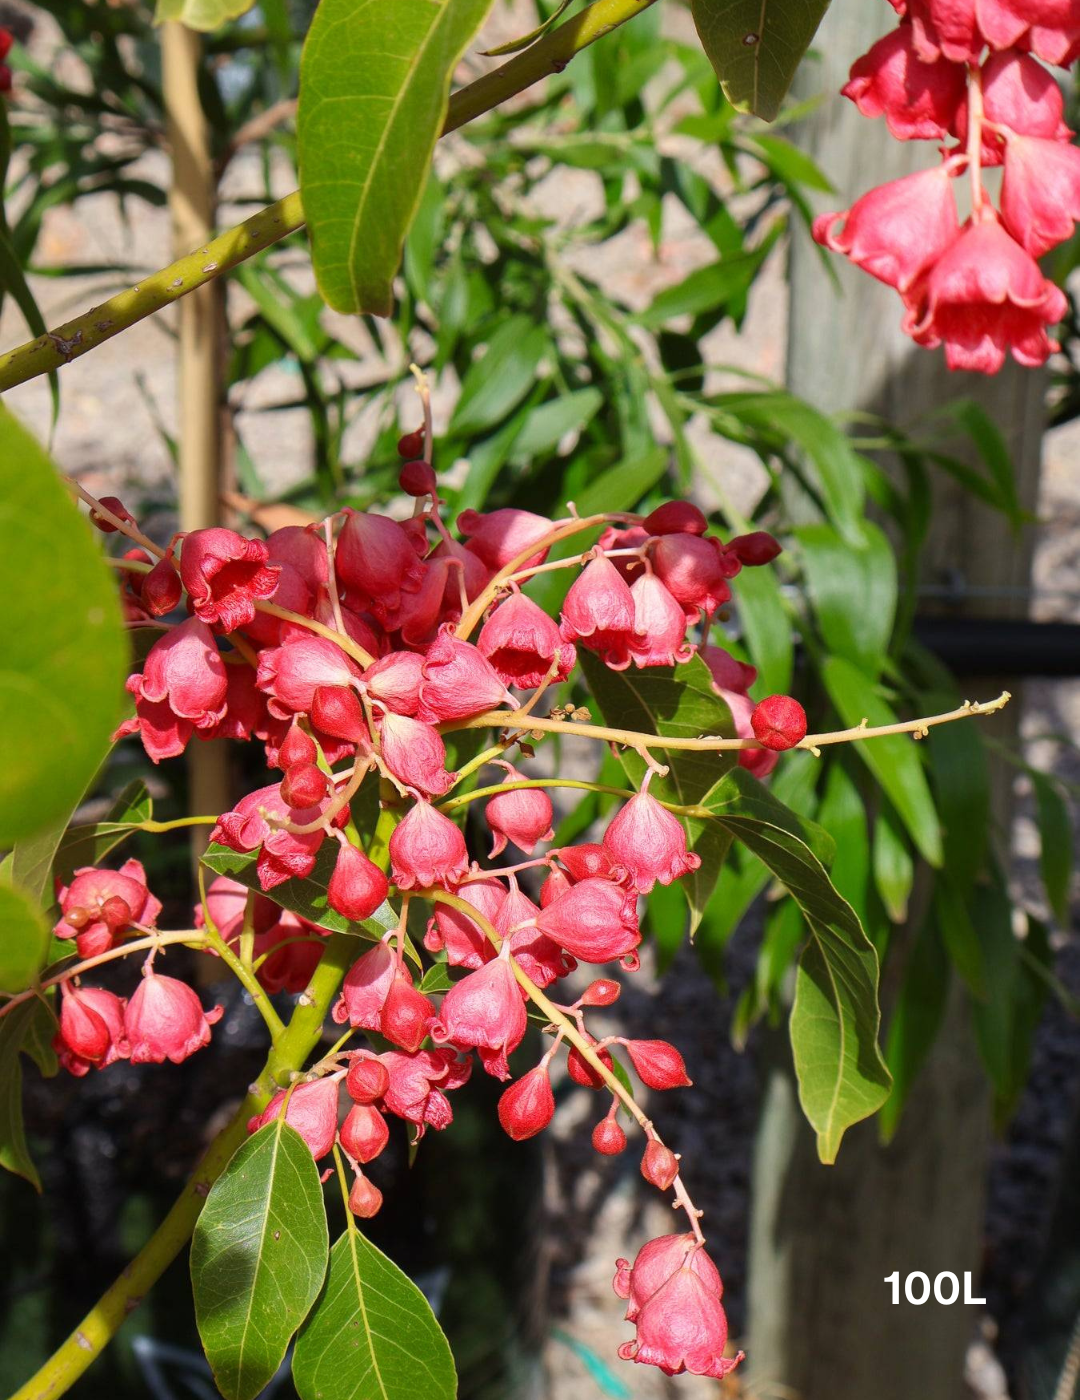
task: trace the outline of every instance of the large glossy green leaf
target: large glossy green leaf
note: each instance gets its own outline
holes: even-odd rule
[[[942,862],[942,840],[939,820],[916,745],[907,735],[888,735],[857,742],[854,747],[888,796],[914,843],[928,863],[938,867]],[[842,657],[830,657],[821,665],[820,674],[829,696],[846,726],[856,728],[865,718],[872,728],[897,723],[897,715],[880,695],[872,680],[860,669]]]
[[[216,843],[209,845],[201,861],[216,874],[230,877],[311,923],[332,932],[348,932],[377,941],[386,931],[396,926],[397,919],[386,902],[368,919],[360,923],[351,922],[331,909],[328,902],[328,888],[335,864],[338,848],[335,842],[323,842],[311,874],[303,879],[290,879],[269,890],[263,890],[258,880],[255,853],[239,853]]]
[[[984,1002],[988,994],[987,968],[980,933],[973,921],[968,902],[947,867],[935,877],[933,900],[933,915],[941,942],[947,953],[950,961],[976,999]]]
[[[816,859],[824,865],[832,861],[836,850],[836,842],[828,831],[793,808],[774,791],[752,776],[746,769],[736,765],[708,792],[702,803],[739,838],[742,826],[752,823],[768,824],[787,831],[806,844]],[[803,807],[813,781],[812,755],[808,764],[800,754],[794,755],[793,776],[780,789],[792,801]]]
[[[240,1147],[210,1191],[195,1228],[191,1247],[190,1266],[197,1326],[217,1385],[226,1400],[253,1400],[277,1371],[294,1333],[308,1313],[323,1284],[328,1262],[328,1229],[318,1169],[302,1136],[280,1116],[259,1130]]]
[[[157,0],[155,18],[158,23],[170,20],[180,21],[192,29],[205,32],[216,30],[229,21],[237,18],[252,8],[256,0]]]
[[[30,987],[44,963],[49,941],[49,930],[36,900],[18,886],[0,884],[0,992],[16,994]]]
[[[698,656],[678,667],[613,671],[584,649],[579,653],[583,671],[607,726],[672,737],[735,736],[729,708],[713,689],[711,676],[704,662]],[[735,753],[658,749],[655,755],[671,769],[666,777],[654,779],[649,790],[660,800],[690,806],[697,804],[735,764]],[[701,857],[701,867],[679,881],[691,909],[691,934],[696,930],[716,883],[728,845],[728,837],[714,821],[685,818],[690,848]],[[639,786],[647,769],[638,753],[624,748],[619,755],[634,787]]]
[[[737,107],[770,121],[776,117],[794,76],[797,65],[811,43],[830,0],[690,0],[698,35],[729,100]]]
[[[399,1268],[351,1225],[331,1249],[326,1284],[298,1337],[293,1359],[293,1379],[301,1400],[426,1400],[452,1400],[458,1390],[451,1350],[423,1294]]]
[[[0,1167],[24,1178],[40,1191],[41,1185],[38,1173],[30,1157],[26,1142],[22,1106],[22,1074],[21,1053],[29,1054],[38,1061],[42,1071],[55,1070],[55,1059],[48,1065],[40,1046],[47,1045],[55,1026],[49,1010],[35,997],[17,1006],[0,1020]]]
[[[389,4],[371,0],[321,0],[305,42],[301,63],[297,135],[302,199],[311,237],[314,267],[320,290],[330,305],[341,312],[389,315],[393,305],[392,283],[401,261],[404,239],[421,200],[434,148],[444,122],[453,69],[491,6],[491,0],[418,0]]]
[[[879,1023],[877,955],[850,905],[837,893],[820,862],[806,844],[786,830],[759,820],[737,821],[722,819],[789,891],[804,915],[811,934],[797,968],[795,997],[790,1020],[790,1032],[801,1105],[817,1134],[819,1155],[824,1162],[834,1161],[846,1128],[875,1112],[889,1095],[890,1077],[877,1043]]]
[[[8,737],[0,770],[0,845],[11,845],[71,811],[107,751],[110,733],[118,719],[127,655],[115,585],[84,522],[68,498],[51,461],[30,434],[0,405],[0,681],[0,732]]]
[[[856,547],[842,537],[830,524],[821,523],[796,529],[814,616],[830,651],[851,661],[865,671],[879,671],[892,634],[897,598],[897,574],[893,546],[876,526],[868,522],[863,525],[864,541]]]

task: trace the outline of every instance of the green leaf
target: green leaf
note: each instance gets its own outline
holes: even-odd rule
[[[157,0],[155,16],[155,22],[160,23],[171,20],[181,22],[191,29],[203,32],[209,32],[220,28],[229,21],[238,18],[252,8],[256,0]]]
[[[861,920],[865,921],[867,909],[870,878],[871,855],[866,812],[862,796],[843,757],[834,753],[827,758],[827,771],[822,798],[817,814],[820,823],[836,842],[836,856],[830,864],[830,876],[838,891],[855,909]]]
[[[885,1144],[893,1139],[912,1086],[932,1047],[944,1017],[949,987],[949,963],[932,919],[926,919],[909,954],[903,980],[888,1030],[885,1058],[893,1078],[892,1090],[879,1115],[879,1131]]]
[[[9,292],[20,310],[34,338],[48,335],[48,329],[29,285],[5,224],[2,203],[4,181],[0,176],[0,303],[5,292]],[[49,372],[49,378],[54,428],[59,412],[59,381],[55,370]]]
[[[30,1054],[38,1061],[43,1073],[55,1068],[55,1058],[49,1066],[40,1047],[48,1044],[55,1029],[55,1023],[47,1007],[36,997],[17,1006],[0,1020],[0,1167],[26,1179],[40,1192],[41,1181],[27,1149],[22,1110],[22,1068],[20,1052]]]
[[[887,803],[877,815],[874,825],[873,848],[873,869],[875,885],[890,919],[897,924],[905,922],[914,876],[914,861],[910,850],[903,836],[894,810]]]
[[[512,457],[515,462],[527,463],[556,449],[561,439],[567,434],[580,432],[603,406],[603,395],[599,389],[589,387],[558,396],[544,403],[530,413],[522,430],[514,442]]]
[[[0,992],[16,994],[29,988],[44,964],[50,935],[37,901],[17,886],[0,884]]]
[[[654,667],[614,672],[584,649],[578,654],[590,689],[607,726],[672,737],[735,736],[729,708],[712,688],[712,678],[705,663],[698,656],[675,668]],[[735,753],[656,749],[655,753],[671,769],[666,777],[653,779],[649,791],[658,799],[686,806],[697,805],[735,764]],[[717,880],[729,840],[713,821],[684,817],[690,848],[701,857],[701,867],[679,880],[691,909],[691,935],[696,931]],[[623,750],[619,755],[633,787],[639,787],[647,770],[643,759],[633,750]]]
[[[897,600],[897,572],[893,549],[883,532],[867,521],[863,526],[864,541],[860,546],[853,546],[830,525],[824,523],[798,528],[795,533],[800,545],[812,607],[820,632],[830,651],[849,660],[870,674],[880,671],[892,634]]]
[[[60,841],[53,865],[55,875],[67,883],[77,868],[100,864],[115,848],[153,817],[153,803],[145,784],[141,779],[136,779],[126,786],[117,797],[105,818],[101,822],[70,827]]]
[[[482,51],[484,56],[489,57],[509,55],[528,47],[556,22],[569,6],[572,0],[560,0],[556,8],[536,27],[522,36],[491,49]]]
[[[118,718],[127,657],[115,584],[83,520],[68,498],[49,459],[30,434],[0,405],[0,634],[4,638],[0,674],[0,731],[18,741],[7,743],[0,773],[0,845],[11,845],[70,812],[99,766]]]
[[[929,765],[942,827],[945,864],[960,889],[968,891],[983,870],[989,845],[991,813],[989,776],[986,749],[977,724],[961,721],[931,729],[928,738]],[[960,701],[955,693],[932,692],[919,695],[916,701],[926,714],[953,709]]]
[[[301,62],[297,136],[302,200],[311,238],[314,269],[323,298],[338,312],[389,315],[393,306],[392,282],[400,264],[405,237],[421,199],[435,145],[446,117],[450,81],[457,63],[490,8],[491,0],[412,0],[406,4],[375,4],[368,0],[321,0],[305,41]]]
[[[457,1393],[457,1380],[451,1350],[427,1301],[414,1283],[351,1224],[331,1250],[325,1286],[298,1337],[293,1359],[293,1380],[301,1400],[443,1400],[453,1400]]]
[[[190,1263],[197,1327],[217,1385],[226,1400],[253,1400],[277,1371],[295,1331],[307,1315],[322,1286],[328,1263],[328,1229],[318,1169],[302,1136],[280,1116],[251,1136],[238,1150],[211,1189],[194,1230]]]
[[[985,1001],[988,995],[988,977],[986,960],[979,934],[968,906],[947,868],[936,877],[933,898],[933,912],[940,938],[951,962],[975,999]]]
[[[397,917],[385,901],[370,918],[359,923],[349,921],[330,908],[328,901],[328,885],[333,872],[338,848],[336,842],[323,842],[311,874],[303,879],[289,879],[269,890],[262,890],[256,870],[257,852],[239,853],[213,842],[202,856],[202,863],[216,874],[228,876],[309,922],[331,932],[347,932],[376,941],[397,924]]]
[[[834,1161],[846,1128],[874,1113],[889,1095],[890,1077],[877,1043],[879,1023],[877,955],[850,905],[838,895],[823,867],[806,844],[783,829],[760,821],[737,822],[733,834],[753,851],[794,898],[805,918],[811,935],[797,968],[795,997],[790,1020],[790,1032],[801,1105],[817,1134],[819,1155],[826,1164]]]
[[[1037,822],[1040,839],[1040,869],[1047,899],[1055,916],[1062,925],[1067,926],[1069,921],[1069,889],[1072,870],[1073,832],[1068,806],[1054,782],[1043,774],[1032,770],[1030,774],[1036,799]]]
[[[819,824],[801,815],[745,769],[736,765],[704,797],[702,804],[710,809],[716,817],[730,827],[734,836],[742,840],[742,828],[750,823],[767,824],[785,830],[807,845],[816,859],[824,864],[832,861],[836,851],[836,844],[831,834]],[[808,797],[814,780],[813,757],[808,755],[809,763],[800,755],[792,755],[801,784],[790,789],[794,801],[800,786]]]
[[[674,318],[685,315],[694,317],[724,308],[732,301],[745,295],[783,230],[783,225],[777,224],[759,247],[747,252],[722,258],[690,273],[680,283],[660,291],[638,318],[642,325],[655,329]]]
[[[419,985],[418,990],[425,995],[431,995],[448,991],[453,984],[449,974],[449,968],[446,962],[436,962],[427,969]]]
[[[503,322],[490,338],[484,354],[470,366],[464,377],[460,395],[448,428],[449,434],[466,437],[486,431],[501,421],[521,403],[535,382],[538,363],[551,345],[546,327],[525,316],[514,316]]]
[[[699,38],[729,100],[735,107],[770,121],[777,116],[801,58],[811,43],[830,0],[802,0],[797,5],[789,0],[691,0],[691,7]]]
[[[738,614],[751,660],[758,670],[760,685],[765,694],[786,694],[790,690],[794,664],[794,652],[791,623],[785,606],[776,574],[772,569],[759,567],[742,570],[735,586]]]
[[[1011,1102],[1017,1090],[1014,1073],[1017,995],[1023,973],[1019,957],[1019,945],[1013,929],[1011,903],[1004,888],[996,881],[992,884],[979,884],[974,891],[971,916],[985,960],[987,997],[971,1003],[971,1013],[980,1055],[994,1088],[999,1109]]]
[[[907,735],[888,735],[857,742],[854,747],[892,803],[916,846],[930,865],[940,866],[943,858],[941,830],[937,813],[915,743]],[[819,670],[823,683],[844,724],[856,728],[865,718],[871,727],[897,723],[897,715],[881,697],[872,680],[849,661],[841,657],[828,657]]]

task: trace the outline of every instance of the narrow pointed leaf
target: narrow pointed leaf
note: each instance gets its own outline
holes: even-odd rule
[[[301,1400],[450,1400],[457,1394],[457,1379],[449,1346],[423,1294],[409,1278],[356,1229],[351,1228],[332,1246],[325,1286],[298,1337],[293,1360],[293,1380]]]
[[[280,1117],[258,1131],[241,1146],[210,1191],[192,1237],[191,1273],[197,1325],[216,1384],[226,1400],[254,1400],[279,1368],[294,1333],[308,1313],[323,1284],[328,1260],[328,1229],[318,1169],[301,1135]]]
[[[0,1020],[0,1167],[26,1179],[40,1192],[41,1186],[40,1178],[28,1150],[23,1122],[21,1053],[26,1053],[39,1060],[43,1073],[55,1065],[46,1062],[38,1046],[50,1040],[55,1024],[47,1008],[37,999],[31,999],[19,1005]]]
[[[737,107],[770,121],[775,118],[794,76],[799,61],[808,48],[827,9],[830,0],[735,0],[691,0],[691,8],[700,40],[729,100]]]
[[[39,907],[27,892],[16,886],[0,884],[0,992],[14,995],[30,988],[44,963],[49,942],[49,930]]]

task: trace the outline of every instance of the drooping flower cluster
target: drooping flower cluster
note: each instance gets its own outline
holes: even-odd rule
[[[649,757],[644,782],[613,811],[599,840],[555,847],[555,813],[546,786],[502,755],[523,743],[533,726],[563,723],[535,710],[544,690],[569,678],[583,649],[615,671],[677,665],[693,657],[742,568],[770,563],[780,546],[763,531],[722,541],[693,504],[673,501],[646,515],[552,521],[523,510],[462,511],[456,539],[445,526],[423,436],[405,435],[401,488],[417,500],[410,520],[351,510],[317,526],[282,528],[261,541],[221,527],[175,538],[156,560],[119,500],[96,502],[94,523],[140,544],[119,560],[128,623],[162,630],[127,685],[135,710],[115,736],[138,735],[154,763],[178,756],[194,738],[259,740],[271,774],[214,821],[210,839],[242,879],[218,874],[194,913],[195,934],[158,934],[159,905],[137,860],[114,871],[81,868],[59,893],[58,937],[76,940],[81,972],[138,944],[150,953],[132,998],[63,980],[56,1045],[64,1065],[79,1076],[120,1059],[180,1061],[207,1043],[221,1007],[205,1012],[195,991],[154,967],[165,940],[196,942],[228,964],[254,996],[310,993],[332,928],[364,936],[330,1009],[339,1044],[249,1122],[253,1133],[283,1112],[320,1161],[337,1145],[354,1172],[349,1207],[362,1218],[376,1214],[383,1198],[367,1167],[384,1152],[393,1118],[409,1124],[414,1141],[453,1122],[452,1097],[474,1066],[506,1083],[497,1108],[501,1127],[517,1142],[542,1132],[555,1114],[550,1065],[561,1046],[571,1080],[607,1097],[591,1138],[602,1156],[626,1149],[625,1112],[643,1129],[642,1176],[685,1210],[691,1233],[645,1247],[628,1286],[639,1339],[622,1350],[634,1359],[715,1376],[730,1368],[719,1285],[675,1154],[659,1137],[631,1093],[620,1055],[646,1090],[663,1091],[690,1084],[680,1051],[664,1041],[595,1033],[586,1018],[619,999],[617,973],[638,967],[640,899],[700,868],[685,822],[657,779],[667,771]],[[748,698],[755,671],[715,646],[700,651],[746,745],[739,758],[762,777],[805,733],[805,715],[790,697]],[[579,570],[556,619],[524,591],[555,541],[602,526],[598,545],[558,566]],[[446,733],[473,726],[495,731],[496,744],[455,771],[448,760]],[[362,787],[382,810],[378,860],[361,847],[353,821]],[[551,1042],[529,1067],[510,1066],[525,1044],[529,1001],[541,1010]],[[485,869],[467,846],[462,818],[476,796],[490,835]],[[546,996],[581,963],[605,968],[570,1005]],[[430,906],[421,953],[407,936],[411,903]],[[483,790],[461,782],[487,762],[500,778]],[[325,893],[321,905],[288,897],[301,881]]]
[[[868,191],[847,212],[824,214],[814,221],[814,238],[900,292],[904,305],[903,328],[920,346],[944,346],[949,368],[996,373],[1009,353],[1022,365],[1041,365],[1057,347],[1049,331],[1066,313],[1063,291],[1045,278],[1035,260],[1071,235],[1080,212],[1080,154],[1063,119],[1063,97],[1056,78],[1043,64],[1070,66],[1080,52],[1080,8],[1060,0],[889,0],[900,15],[900,25],[856,61],[843,91],[866,117],[883,117],[895,139],[957,143],[943,148],[941,164]],[[965,173],[970,183],[971,215],[961,224],[952,182]],[[984,188],[983,169],[1003,166],[999,211]]]

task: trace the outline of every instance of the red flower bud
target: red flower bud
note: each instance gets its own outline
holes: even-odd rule
[[[135,517],[128,511],[120,500],[114,496],[105,496],[100,498],[99,504],[123,522],[132,524],[136,524]],[[92,524],[103,533],[107,534],[116,532],[117,527],[91,508],[90,519]]]
[[[646,532],[654,536],[681,533],[704,535],[708,527],[707,519],[700,509],[689,501],[673,500],[664,503],[649,514],[642,523]]]
[[[604,1007],[612,1005],[619,997],[621,993],[621,985],[612,979],[602,978],[592,981],[579,999],[580,1005],[592,1007]]]
[[[100,910],[100,916],[113,936],[130,925],[133,917],[131,908],[126,900],[120,896],[114,895],[103,901]]]
[[[627,1138],[624,1130],[614,1117],[609,1115],[595,1125],[591,1138],[593,1148],[602,1155],[617,1155],[627,1147]]]
[[[332,1078],[324,1078],[296,1085],[289,1096],[285,1121],[299,1132],[316,1161],[326,1156],[332,1149],[337,1128],[338,1108],[338,1082]],[[248,1133],[252,1134],[280,1116],[288,1092],[283,1090],[275,1094],[262,1113],[251,1118],[247,1126]]]
[[[360,922],[369,918],[386,898],[389,886],[386,875],[361,851],[349,843],[340,847],[328,888],[328,902],[335,911],[352,922]]]
[[[763,566],[772,562],[782,551],[782,547],[772,535],[765,531],[755,531],[744,535],[736,536],[728,542],[727,549],[734,554],[743,565],[749,567]]]
[[[294,721],[278,750],[278,765],[287,771],[297,765],[315,764],[318,757],[318,749],[314,740]]]
[[[648,1087],[659,1090],[690,1086],[692,1082],[686,1073],[685,1064],[681,1055],[675,1047],[662,1040],[627,1040],[620,1041],[628,1051],[638,1076]]]
[[[359,1218],[367,1219],[376,1215],[383,1205],[383,1193],[367,1178],[358,1173],[351,1189],[348,1202],[350,1211]]]
[[[641,1171],[644,1178],[659,1189],[665,1191],[671,1187],[679,1171],[678,1160],[673,1152],[657,1139],[653,1138],[648,1141],[641,1163]]]
[[[435,1014],[435,1007],[429,999],[413,987],[407,973],[400,969],[393,981],[383,1006],[379,1024],[379,1028],[384,1036],[410,1053],[417,1051],[428,1032],[429,1026]]]
[[[280,785],[282,800],[292,807],[301,808],[317,805],[327,794],[329,785],[326,775],[314,764],[301,764],[293,764],[286,771]]]
[[[342,1147],[349,1157],[365,1165],[382,1153],[389,1139],[388,1125],[382,1113],[372,1106],[356,1104],[349,1112],[340,1128],[338,1136]]]
[[[147,610],[154,616],[162,616],[178,606],[182,592],[182,586],[179,574],[171,559],[162,557],[141,580],[140,595]]]
[[[578,641],[589,650],[594,651],[611,669],[624,670],[630,665],[630,645],[640,639],[635,630],[635,607],[631,590],[611,561],[602,556],[591,561],[571,586],[563,605],[560,628],[561,637],[568,642]]]
[[[551,1122],[555,1107],[547,1067],[538,1066],[504,1090],[498,1104],[498,1118],[505,1132],[515,1141],[525,1140],[538,1134]]]
[[[403,465],[399,473],[398,482],[402,491],[413,497],[437,496],[437,480],[432,466],[424,460],[409,460]]]
[[[317,686],[311,698],[310,717],[315,727],[325,734],[356,744],[366,743],[369,736],[360,700],[353,690],[342,686]]]
[[[419,457],[424,447],[425,435],[423,427],[401,435],[397,444],[397,452],[402,458],[407,460]]]
[[[768,750],[781,751],[795,747],[807,734],[807,717],[801,704],[790,696],[775,695],[766,698],[754,707],[751,717],[751,725],[755,736]]]
[[[570,1046],[567,1057],[567,1067],[570,1077],[581,1086],[594,1089],[605,1088],[605,1082],[592,1065],[575,1046]],[[606,1048],[596,1048],[595,1053],[608,1070],[612,1070],[612,1056]],[[596,1039],[586,1032],[584,1037],[591,1046],[596,1047]]]
[[[346,1079],[346,1089],[350,1097],[358,1104],[371,1104],[383,1097],[389,1087],[390,1079],[387,1069],[378,1059],[366,1056],[357,1056],[351,1061]]]

